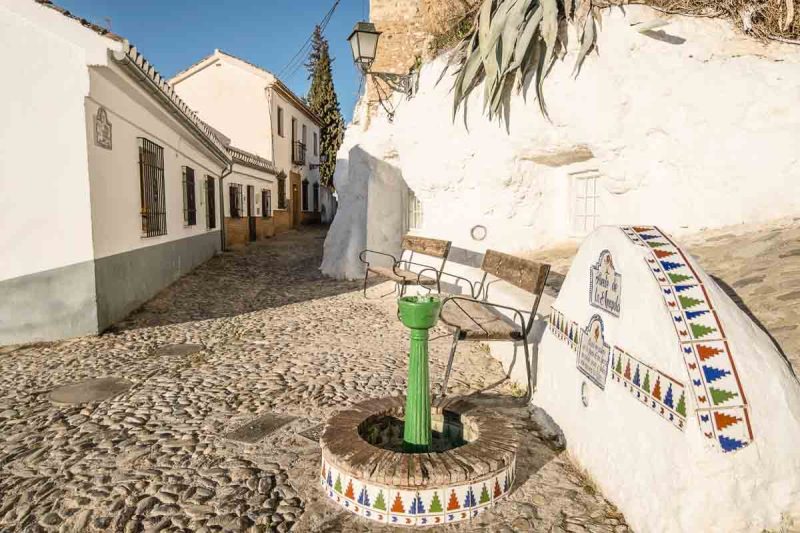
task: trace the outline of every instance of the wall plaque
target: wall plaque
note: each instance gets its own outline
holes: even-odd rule
[[[608,370],[610,355],[610,346],[605,342],[604,335],[604,328],[602,320],[599,315],[594,315],[590,320],[581,337],[577,355],[577,367],[584,374],[595,384],[600,388],[604,389]]]
[[[611,254],[608,250],[604,250],[600,255],[596,264],[590,266],[590,301],[591,305],[618,317],[620,312],[621,288],[621,275],[616,272]]]
[[[95,116],[95,123],[94,127],[95,133],[95,143],[96,145],[106,149],[112,149],[112,125],[108,119],[106,110],[102,107],[100,107]]]

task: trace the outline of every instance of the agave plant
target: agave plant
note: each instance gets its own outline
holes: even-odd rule
[[[563,59],[566,54],[566,26],[570,23],[576,26],[579,50],[573,74],[577,75],[586,56],[594,47],[596,40],[596,25],[599,21],[599,11],[593,10],[592,0],[484,0],[477,13],[473,28],[461,44],[464,53],[456,55],[460,64],[455,82],[453,116],[466,101],[470,93],[481,81],[485,82],[484,107],[490,118],[507,106],[511,92],[515,85],[520,89],[530,75],[542,115],[548,116],[542,93],[543,82],[556,59]]]

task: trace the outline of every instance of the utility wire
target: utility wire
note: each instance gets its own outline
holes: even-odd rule
[[[287,79],[295,75],[298,69],[299,69],[308,53],[312,44],[313,31],[300,48],[283,68],[279,71],[277,76],[280,78],[288,73]],[[341,0],[336,0],[332,6],[328,11],[319,24],[321,31],[325,30]]]

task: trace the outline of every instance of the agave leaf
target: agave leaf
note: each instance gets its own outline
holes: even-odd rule
[[[586,21],[590,13],[592,5],[590,0],[575,0],[578,2],[574,17],[574,21],[577,31],[577,35],[578,43],[582,41]]]
[[[595,26],[593,17],[589,17],[586,23],[581,41],[581,45],[573,72],[573,74],[576,78],[580,71],[581,67],[586,56],[595,44]]]
[[[542,19],[543,13],[542,6],[538,5],[528,19],[522,32],[517,40],[514,52],[514,60],[509,67],[509,70],[520,67],[531,45],[532,40],[538,29]]]
[[[508,14],[505,23],[505,27],[501,35],[502,51],[499,71],[506,74],[515,52],[515,45],[521,34],[522,29],[525,22],[525,14],[528,9],[536,0],[518,0]]]
[[[478,44],[482,57],[487,57],[489,50],[489,34],[492,21],[492,17],[491,17],[494,4],[494,0],[485,0],[479,12],[478,26],[477,30]]]
[[[563,0],[565,15],[566,20],[570,20],[572,18],[573,8],[573,0]]]
[[[603,23],[602,15],[602,11],[599,7],[595,6],[592,10],[593,17],[599,29],[602,30],[602,21]]]
[[[541,39],[538,44],[539,46],[539,50],[537,56],[538,61],[536,67],[536,79],[535,90],[541,113],[549,120],[549,118],[543,96],[543,85],[545,74],[545,68],[547,52],[546,49],[546,43]]]
[[[549,62],[555,48],[555,44],[558,37],[558,7],[557,0],[542,0],[543,17],[541,24],[541,31],[542,37],[546,45],[546,62]]]

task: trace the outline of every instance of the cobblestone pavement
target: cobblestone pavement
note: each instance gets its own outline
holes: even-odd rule
[[[364,300],[354,283],[325,279],[318,272],[324,235],[323,229],[287,233],[241,252],[221,254],[171,286],[108,334],[48,344],[0,349],[0,531],[367,531],[370,527],[326,501],[318,491],[319,446],[300,434],[343,407],[366,398],[402,393],[405,385],[407,334],[397,320],[392,298]],[[521,430],[523,442],[516,487],[509,500],[462,529],[488,531],[628,531],[623,518],[571,464],[558,447],[558,438],[533,421],[528,410],[499,406]],[[54,387],[105,376],[124,378],[133,383],[130,389],[106,401],[78,405],[56,404],[47,397]],[[502,377],[502,369],[478,346],[463,345],[452,380],[456,392],[477,389]],[[230,440],[225,435],[269,411],[294,417],[291,422],[252,445]],[[203,349],[192,355],[160,355],[157,347],[172,343],[198,343]],[[445,337],[432,343],[432,376],[441,376],[448,343]],[[373,296],[386,291],[386,284],[369,289]]]

